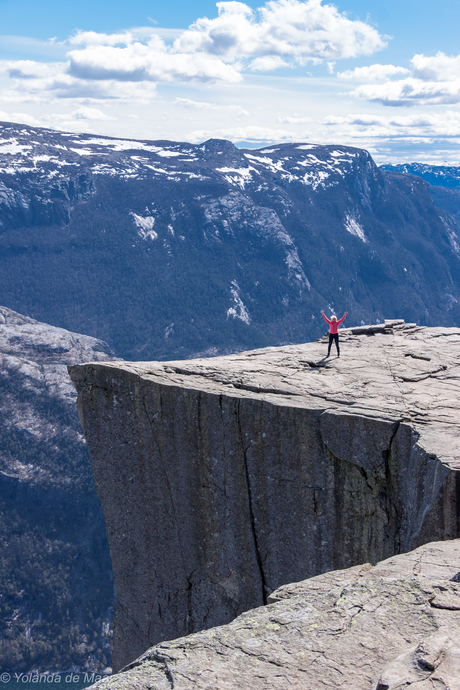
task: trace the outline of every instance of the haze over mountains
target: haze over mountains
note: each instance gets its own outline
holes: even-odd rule
[[[256,150],[240,150],[225,140],[211,140],[201,145],[171,142],[139,142],[57,132],[3,122],[0,131],[0,300],[4,305],[45,322],[105,339],[120,357],[137,360],[180,358],[314,339],[325,330],[318,310],[349,311],[354,323],[368,323],[398,316],[425,325],[460,325],[460,226],[452,197],[438,199],[424,179],[396,171],[380,170],[366,151],[337,145],[287,144]]]

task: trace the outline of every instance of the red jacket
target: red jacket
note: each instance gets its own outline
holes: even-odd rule
[[[322,314],[327,323],[329,324],[330,328],[330,333],[333,334],[337,334],[338,332],[339,325],[343,322],[346,317],[346,313],[340,320],[335,321],[335,322],[330,320],[323,314]]]

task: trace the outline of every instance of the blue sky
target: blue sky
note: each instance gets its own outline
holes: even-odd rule
[[[282,141],[301,141],[344,144],[368,148],[379,162],[425,161],[435,163],[460,162],[460,42],[458,38],[460,4],[459,0],[389,0],[382,2],[359,0],[291,0],[210,2],[141,0],[101,2],[85,0],[74,3],[51,0],[0,0],[0,119],[60,129],[129,138],[186,140],[196,143],[211,137],[229,138],[239,146],[258,147]]]

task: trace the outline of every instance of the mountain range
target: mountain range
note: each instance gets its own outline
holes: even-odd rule
[[[379,169],[366,151],[338,145],[285,144],[254,150],[240,150],[225,140],[210,140],[201,145],[163,141],[133,141],[82,134],[71,134],[7,123],[0,124],[0,303],[44,322],[104,339],[120,357],[133,360],[184,358],[310,340],[325,331],[319,309],[350,313],[349,320],[359,324],[397,317],[427,325],[460,325],[460,223],[450,197],[442,204],[427,181],[404,171]]]

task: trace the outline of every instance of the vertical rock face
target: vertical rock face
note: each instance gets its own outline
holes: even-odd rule
[[[430,541],[459,536],[460,494],[460,456],[458,432],[460,330],[419,328],[397,322],[366,329],[349,329],[342,334],[342,359],[325,360],[323,343],[267,349],[222,358],[171,363],[98,363],[69,368],[79,394],[79,409],[106,518],[118,599],[114,636],[114,668],[118,670],[154,643],[227,622],[243,611],[266,602],[268,594],[280,585],[368,561],[375,562]]]

